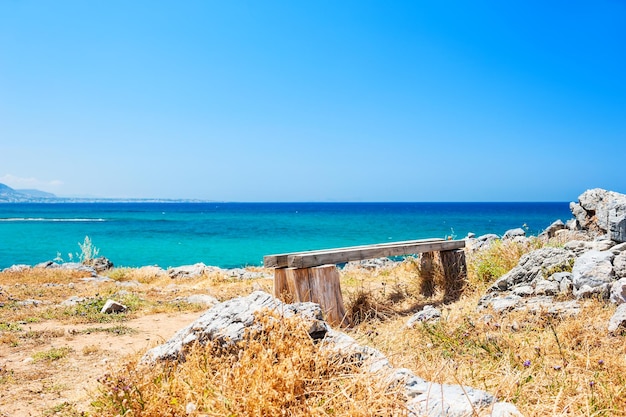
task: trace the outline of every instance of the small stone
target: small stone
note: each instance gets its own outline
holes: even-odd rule
[[[69,298],[60,303],[61,306],[65,306],[67,307],[71,306],[75,306],[85,301],[87,299],[83,297],[73,296]]]
[[[414,327],[417,322],[425,322],[438,321],[441,316],[441,312],[437,309],[430,305],[428,305],[423,308],[423,310],[415,314],[409,319],[406,326],[410,328]]]
[[[516,237],[522,236],[522,237],[526,235],[526,233],[524,229],[520,228],[517,228],[513,229],[507,230],[503,236],[503,240],[508,239],[512,239]]]
[[[117,313],[121,313],[127,311],[128,308],[124,305],[113,300],[108,299],[105,304],[101,310],[101,313],[106,314]]]

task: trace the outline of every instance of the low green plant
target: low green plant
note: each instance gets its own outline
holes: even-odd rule
[[[72,334],[80,334],[103,333],[108,333],[117,335],[121,335],[132,334],[137,333],[137,330],[127,326],[123,325],[117,325],[110,327],[92,327],[78,331],[72,331]]]
[[[96,296],[74,306],[65,307],[62,311],[62,316],[63,316],[77,322],[88,323],[106,323],[123,321],[127,319],[127,313],[123,313],[111,314],[101,313],[101,311],[108,298],[104,296]],[[119,301],[123,304],[125,302]]]
[[[43,361],[50,362],[56,361],[60,359],[65,358],[73,350],[69,347],[62,347],[60,348],[52,348],[46,351],[40,352],[35,353],[32,357],[35,362]]]
[[[488,248],[477,252],[468,256],[468,264],[469,282],[480,287],[491,283],[502,276],[516,266],[522,256],[532,250],[537,248],[537,244],[534,241],[530,243],[525,243],[497,240],[492,242]]]
[[[66,402],[64,402],[49,408],[43,412],[43,416],[50,416],[73,417],[82,417],[86,415],[82,412],[78,411],[75,406],[76,405]]]
[[[7,332],[18,332],[22,330],[22,329],[19,324],[15,323],[7,322],[3,323],[0,323],[0,331]]]
[[[13,381],[14,379],[14,374],[13,370],[6,369],[6,365],[2,365],[4,366],[0,366],[0,385],[9,383]]]

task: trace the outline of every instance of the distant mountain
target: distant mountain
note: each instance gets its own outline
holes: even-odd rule
[[[10,187],[4,184],[0,183],[0,203],[5,202],[36,202],[45,201],[58,198],[54,194],[38,190],[17,190]]]

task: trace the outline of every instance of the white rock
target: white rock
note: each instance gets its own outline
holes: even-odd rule
[[[610,302],[617,304],[622,304],[626,302],[626,278],[622,278],[617,281],[613,282],[611,286],[610,293]]]
[[[113,300],[108,299],[102,308],[100,313],[104,314],[119,313],[127,311],[128,308],[124,305]]]
[[[608,329],[609,333],[613,334],[617,334],[621,333],[626,330],[626,303],[625,303],[618,306],[615,313],[611,318],[609,322]]]
[[[574,287],[574,295],[578,298],[589,296],[593,294],[599,294],[602,296],[608,296],[609,288],[614,276],[613,270],[612,261],[615,256],[611,251],[601,251],[591,250],[578,257],[575,262],[572,271],[572,279]]]
[[[431,305],[426,305],[423,310],[414,314],[407,322],[407,327],[411,328],[415,326],[416,323],[421,322],[425,322],[438,321],[441,317],[441,311]]]

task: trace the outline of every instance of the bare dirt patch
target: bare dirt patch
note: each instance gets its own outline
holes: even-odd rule
[[[97,379],[107,372],[110,367],[130,355],[143,353],[148,349],[170,338],[174,333],[200,316],[202,312],[181,312],[153,314],[119,323],[67,324],[55,321],[21,325],[21,330],[9,333],[16,343],[0,343],[0,416],[12,416],[80,415],[80,411],[86,411],[98,386]]]

